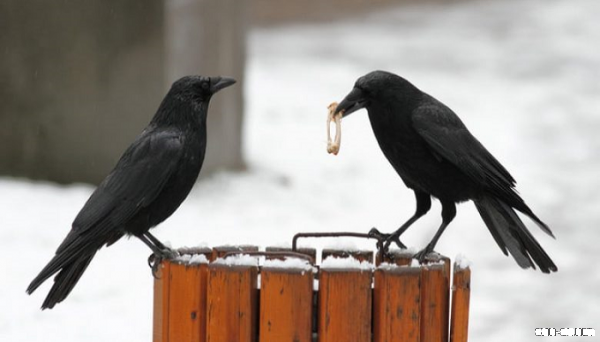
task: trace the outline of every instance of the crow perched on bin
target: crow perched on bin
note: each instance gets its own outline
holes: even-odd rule
[[[180,206],[191,190],[200,172],[204,159],[207,140],[206,122],[210,98],[218,91],[235,83],[232,78],[220,77],[187,76],[175,81],[149,124],[124,153],[114,168],[93,193],[74,220],[71,230],[57,250],[55,255],[28,287],[26,292],[31,294],[46,280],[56,273],[53,286],[42,305],[42,309],[52,308],[66,298],[78,281],[98,250],[105,245],[109,246],[125,235],[133,235],[146,243],[159,258],[174,254],[148,231],[165,220]]]
[[[456,215],[456,203],[472,200],[496,242],[505,255],[510,254],[523,269],[538,266],[543,273],[557,272],[557,267],[535,239],[517,215],[514,209],[528,216],[546,233],[554,237],[549,227],[536,216],[515,190],[515,181],[509,173],[468,130],[456,114],[441,102],[420,90],[402,77],[383,71],[375,71],[358,78],[351,92],[337,105],[336,113],[342,112],[343,118],[362,108],[366,108],[374,134],[383,153],[408,188],[413,189],[416,200],[416,211],[410,219],[391,234],[383,234],[374,229],[370,232],[385,239],[384,250],[393,242],[405,249],[399,237],[411,225],[430,210],[432,196],[440,200],[442,207],[442,223],[430,243],[415,256],[422,261],[428,253],[432,252],[442,233]]]

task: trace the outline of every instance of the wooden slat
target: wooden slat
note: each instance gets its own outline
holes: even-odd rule
[[[302,269],[292,269],[272,268],[264,267],[261,272],[260,317],[260,342],[312,342],[312,319],[313,273]]]
[[[375,280],[373,306],[373,318],[374,342],[418,342],[420,337],[420,313],[421,309],[420,298],[420,285],[421,271],[419,268],[405,267],[395,267],[389,268],[378,268],[375,272]]]
[[[254,266],[232,266],[217,264],[212,264],[208,267],[207,306],[208,317],[207,322],[207,342],[253,342],[257,340],[257,306],[258,302],[257,279],[258,268]]]
[[[168,330],[169,310],[168,312],[169,304],[169,291],[170,269],[170,263],[166,261],[163,261],[160,266],[155,279],[154,278],[153,317],[153,342],[168,342]]]
[[[450,342],[467,342],[468,338],[468,331],[469,309],[471,273],[470,268],[459,268],[455,263],[453,276],[452,297],[451,322],[450,327]]]
[[[319,291],[319,304],[318,333],[320,342],[337,342],[341,341],[370,342],[371,338],[372,291],[371,290],[372,272],[368,270],[326,269],[322,268],[320,272]]]
[[[168,308],[169,315],[168,332],[168,342],[204,342],[206,334],[206,306],[207,264],[185,265],[171,262],[170,267],[169,303]]]
[[[350,257],[356,259],[360,261],[366,261],[373,264],[373,252],[369,250],[351,250],[329,249],[323,249],[321,254],[322,256],[322,260],[324,260],[328,257],[346,258]]]
[[[421,342],[444,342],[448,341],[448,311],[449,289],[448,276],[446,273],[446,266],[443,264],[435,264],[431,265],[425,265],[421,267],[422,272],[421,277]]]

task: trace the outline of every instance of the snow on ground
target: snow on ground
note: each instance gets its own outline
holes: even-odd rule
[[[460,205],[457,217],[439,243],[437,250],[452,257],[462,252],[471,260],[473,271],[470,332],[472,341],[533,341],[535,327],[588,327],[600,329],[600,274],[598,270],[600,230],[600,136],[600,49],[596,46],[600,39],[600,2],[595,0],[561,1],[524,0],[520,1],[472,2],[396,8],[339,22],[253,30],[250,34],[248,76],[245,86],[248,110],[245,129],[245,151],[250,167],[247,173],[221,173],[199,183],[177,213],[154,232],[173,246],[203,244],[289,244],[294,232],[335,230],[368,231],[373,225],[387,232],[399,226],[414,210],[413,197],[386,162],[373,137],[365,111],[356,113],[343,122],[344,133],[340,153],[336,158],[325,153],[326,105],[345,96],[359,76],[376,68],[399,73],[455,110],[476,136],[497,156],[519,181],[518,188],[534,211],[552,227],[558,240],[547,237],[527,220],[534,234],[559,267],[559,273],[550,275],[521,270],[512,259],[503,256],[471,204]],[[151,337],[152,276],[145,262],[150,250],[137,240],[125,240],[100,252],[69,298],[53,310],[44,312],[38,309],[50,285],[45,283],[32,297],[25,294],[25,287],[51,256],[93,188],[86,185],[63,186],[5,178],[0,179],[0,248],[4,256],[0,302],[0,341],[149,341]],[[428,215],[407,232],[402,240],[412,246],[422,248],[440,223],[438,202]]]

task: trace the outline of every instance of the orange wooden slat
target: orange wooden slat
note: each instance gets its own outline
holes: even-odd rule
[[[337,342],[341,341],[364,342],[371,342],[371,334],[372,294],[371,288],[372,276],[371,270],[343,269],[325,269],[321,268],[319,277],[318,334],[320,342]]]
[[[257,340],[257,306],[258,302],[257,279],[258,268],[254,266],[233,266],[218,264],[210,264],[208,268],[207,303],[207,342],[253,342]]]
[[[425,265],[422,266],[421,283],[421,342],[448,342],[448,323],[449,279],[446,273],[446,265],[437,263],[439,264]]]
[[[420,287],[421,269],[414,267],[386,267],[384,268],[378,268],[375,272],[375,280],[373,302],[373,324],[374,342],[418,342],[420,337],[420,314],[421,310],[420,295]]]
[[[206,295],[208,264],[203,264],[185,265],[172,262],[170,266],[170,280],[168,313],[169,317],[168,330],[168,342],[204,342],[206,334]]]
[[[451,313],[450,336],[450,342],[467,342],[468,338],[468,328],[469,312],[471,272],[469,268],[459,268],[455,263],[454,270],[452,292],[452,306]]]
[[[170,263],[167,261],[163,261],[159,267],[156,277],[154,280],[153,313],[153,342],[168,342],[168,321],[169,317],[168,313],[169,303],[169,290],[170,268]]]
[[[260,342],[280,342],[284,341],[297,342],[312,342],[312,318],[313,272],[302,269],[288,269],[264,267],[261,273],[260,308]]]

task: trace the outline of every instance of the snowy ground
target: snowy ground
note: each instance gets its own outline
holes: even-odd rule
[[[356,113],[343,123],[344,133],[340,155],[333,157],[325,153],[325,129],[326,105],[342,98],[351,88],[356,78],[373,69],[390,70],[402,75],[455,110],[472,131],[519,180],[519,190],[534,211],[554,229],[557,241],[545,236],[531,223],[535,235],[560,268],[556,275],[521,270],[511,259],[503,256],[471,204],[459,205],[457,217],[436,248],[450,257],[462,252],[473,261],[471,341],[511,341],[552,340],[534,337],[535,327],[582,327],[600,329],[600,273],[598,269],[600,230],[600,136],[600,48],[600,4],[597,0],[559,1],[526,0],[520,1],[470,2],[456,4],[400,8],[336,23],[255,30],[250,34],[245,137],[249,172],[241,174],[223,173],[201,182],[176,214],[154,232],[174,245],[255,243],[262,246],[289,242],[294,232],[318,230],[366,231],[373,225],[390,232],[414,212],[413,198],[384,159],[375,142],[365,112]],[[0,250],[5,254],[0,299],[0,341],[151,341],[152,277],[145,263],[149,252],[141,242],[127,239],[100,253],[66,302],[45,313],[38,309],[49,287],[45,285],[32,296],[25,295],[25,287],[52,255],[93,187],[81,185],[64,187],[43,183],[0,178]],[[429,240],[440,222],[438,202],[429,214],[406,233],[403,241],[420,248]],[[558,338],[566,342],[578,338]]]

